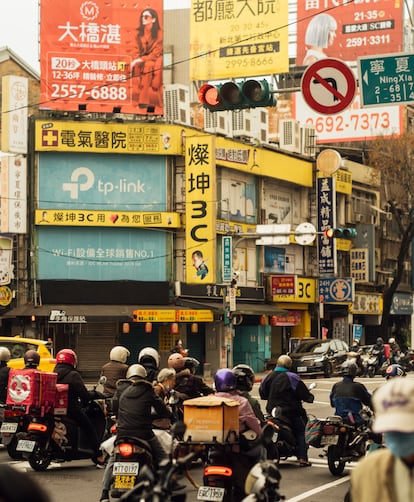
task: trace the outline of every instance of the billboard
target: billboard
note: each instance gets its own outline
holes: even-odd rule
[[[288,54],[288,0],[275,0],[267,2],[258,1],[256,2],[231,0],[224,2],[198,1],[192,0],[191,5],[190,36],[190,79],[195,80],[208,80],[266,75],[288,71],[289,67]]]
[[[404,3],[399,0],[382,0],[373,2],[358,0],[352,1],[332,2],[333,8],[329,2],[309,2],[305,0],[298,0],[297,5],[297,66],[306,66],[320,59],[328,57],[348,61],[356,61],[359,56],[377,54],[383,51],[384,46],[389,53],[402,52],[403,36],[403,7]]]
[[[54,0],[40,0],[40,27],[41,109],[98,112],[116,112],[140,114],[154,113],[158,115],[163,113],[162,91],[163,43],[163,0],[149,0],[140,6],[135,0],[96,0],[86,2],[82,0],[67,0],[61,3]]]
[[[28,132],[27,134],[28,107],[28,79],[24,77],[7,75],[2,77],[2,95],[1,99],[2,113],[1,120],[2,124],[1,133],[1,151],[13,153],[27,154]]]

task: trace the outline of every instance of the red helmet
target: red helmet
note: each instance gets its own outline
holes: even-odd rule
[[[183,356],[178,353],[174,353],[170,355],[168,359],[168,363],[167,363],[169,368],[173,368],[177,371],[179,371],[183,369],[185,364],[185,360]]]
[[[73,350],[69,349],[62,349],[57,353],[56,358],[57,363],[63,363],[71,365],[74,367],[78,366],[77,365],[77,356],[75,352]]]

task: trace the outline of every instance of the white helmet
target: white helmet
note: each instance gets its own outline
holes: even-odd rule
[[[145,368],[142,365],[138,364],[134,364],[130,366],[129,367],[126,374],[126,378],[130,378],[134,376],[136,376],[145,379],[147,376],[147,372]]]
[[[7,362],[10,360],[11,356],[11,354],[8,348],[6,347],[1,346],[0,349],[0,361]]]
[[[251,494],[261,495],[266,483],[266,478],[267,480],[270,476],[278,488],[281,477],[280,473],[276,464],[270,460],[268,461],[263,461],[254,465],[249,472],[245,481],[245,491],[248,495]]]
[[[145,365],[145,363],[149,364],[149,362],[156,366],[158,369],[160,366],[160,356],[156,349],[155,349],[151,347],[145,347],[139,352],[138,357],[138,363],[141,364]]]
[[[110,354],[110,360],[115,361],[122,363],[126,363],[127,359],[130,355],[130,351],[126,348],[122,346],[116,346],[111,349]]]
[[[388,341],[389,344],[391,344],[395,343],[395,338],[390,338]]]

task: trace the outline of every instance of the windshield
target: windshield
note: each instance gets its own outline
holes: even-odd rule
[[[330,343],[329,341],[325,342],[317,341],[313,342],[305,343],[299,344],[299,345],[294,352],[297,353],[306,353],[310,352],[317,353],[324,353],[328,351]]]

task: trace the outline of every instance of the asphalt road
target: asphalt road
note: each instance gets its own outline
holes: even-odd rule
[[[332,476],[328,469],[326,459],[319,456],[322,450],[311,447],[309,453],[313,466],[306,468],[300,468],[293,457],[280,462],[280,470],[282,477],[280,490],[288,502],[304,501],[309,502],[337,502],[342,501],[348,489],[350,472],[354,468],[354,464],[348,464],[342,476],[338,477]],[[27,462],[10,461],[6,451],[0,447],[0,464],[5,463],[13,464],[17,469],[24,472],[38,480],[45,488],[50,495],[52,502],[90,502],[99,501],[103,471],[98,469],[89,461],[79,461],[61,464],[53,464],[46,472],[38,473],[33,471]],[[317,387],[313,391],[315,398],[314,403],[305,405],[308,412],[319,417],[325,417],[333,413],[329,403],[329,393],[334,383],[338,378],[325,379],[319,378],[303,380],[308,384],[316,381]],[[371,392],[385,382],[383,378],[377,377],[373,379],[360,379]],[[186,481],[187,500],[191,502],[196,501],[196,488]],[[201,483],[202,477],[202,471],[201,466],[194,466],[190,472],[197,483]],[[258,383],[253,390],[253,395],[258,398]],[[414,373],[406,377],[414,379]],[[263,408],[266,402],[262,402]]]

